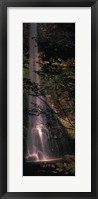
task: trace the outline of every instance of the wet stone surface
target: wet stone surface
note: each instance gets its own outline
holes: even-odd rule
[[[64,156],[61,160],[56,161],[44,162],[34,162],[24,163],[24,174],[22,175],[27,176],[74,176],[75,174],[75,160],[74,155],[68,155]]]

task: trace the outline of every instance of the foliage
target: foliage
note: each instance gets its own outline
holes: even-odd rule
[[[50,23],[42,23],[38,25],[39,30],[38,39],[38,43],[40,47],[40,51],[43,51],[44,56],[43,59],[45,58],[50,59],[48,58],[54,57],[55,59],[60,58],[66,59],[70,57],[74,57],[75,55],[74,44],[75,46],[75,27],[74,23],[55,23],[54,24]]]
[[[67,116],[74,129],[75,117],[74,119],[75,105],[75,59],[74,61],[75,53],[75,27],[74,23],[53,23],[55,24],[49,23],[40,23],[42,24],[38,24],[38,39],[37,39],[39,47],[40,53],[40,57],[42,60],[41,64],[41,69],[39,72],[40,76],[41,74],[42,84],[42,93],[46,98],[50,105],[58,116],[59,117],[65,120]]]

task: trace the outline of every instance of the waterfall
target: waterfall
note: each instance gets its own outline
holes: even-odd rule
[[[30,162],[37,161],[42,161],[60,157],[66,153],[67,139],[65,136],[64,130],[62,126],[58,123],[58,120],[55,115],[49,108],[45,102],[43,96],[39,93],[38,92],[35,96],[32,86],[31,87],[28,99],[29,112],[28,125],[27,147],[27,152],[26,157],[25,157],[27,161],[32,161]],[[35,87],[39,88],[41,84],[41,81],[40,76],[38,72],[40,68],[38,55],[37,36],[37,25],[36,23],[32,23],[31,25],[30,23],[30,28],[29,49],[29,78],[31,83],[35,84]],[[53,128],[51,128],[47,127],[46,122],[47,124],[47,119],[53,126]],[[47,115],[46,117],[46,113],[47,111]],[[35,108],[35,113],[34,111]]]

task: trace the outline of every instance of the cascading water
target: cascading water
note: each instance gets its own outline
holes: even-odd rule
[[[28,126],[29,126],[28,130],[27,147],[27,151],[26,160],[31,162],[38,161],[45,161],[60,157],[66,153],[67,139],[65,135],[63,127],[59,124],[58,120],[50,108],[46,103],[40,93],[37,92],[34,96],[34,91],[31,87],[29,95],[29,117]],[[29,67],[29,74],[30,82],[33,82],[38,89],[40,86],[40,76],[38,72],[40,68],[38,57],[38,48],[36,40],[37,38],[37,23],[32,23],[34,24],[30,24],[30,40],[29,44],[30,48]],[[52,128],[51,129],[48,124],[47,128],[47,123],[51,123]]]

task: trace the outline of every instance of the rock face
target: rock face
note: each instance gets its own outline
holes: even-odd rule
[[[70,150],[69,148],[69,144],[68,139],[66,135],[65,129],[59,124],[59,121],[55,121],[55,117],[54,120],[55,127],[46,127],[43,119],[43,124],[35,125],[36,126],[32,128],[28,138],[28,149],[26,159],[32,161],[47,160],[55,158],[59,158],[66,154],[68,154]]]

